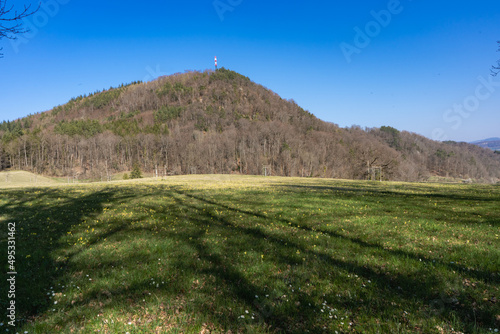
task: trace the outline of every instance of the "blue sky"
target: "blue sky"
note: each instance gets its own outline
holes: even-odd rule
[[[191,70],[213,69],[213,56],[218,55],[219,65],[239,72],[288,99],[292,99],[321,119],[343,126],[377,127],[385,125],[421,134],[432,139],[466,141],[500,136],[500,77],[490,77],[490,68],[500,57],[496,42],[500,37],[500,1],[434,2],[421,0],[361,1],[295,1],[223,0],[145,1],[45,0],[40,11],[25,21],[32,31],[13,43],[7,40],[0,41],[4,56],[0,61],[0,119],[11,120],[65,103],[72,97],[136,80],[150,80],[158,76]],[[7,0],[12,5],[30,4],[30,0]]]

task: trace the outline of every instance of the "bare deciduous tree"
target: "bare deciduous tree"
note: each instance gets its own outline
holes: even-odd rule
[[[32,9],[31,3],[29,6],[24,5],[22,10],[20,11],[15,10],[14,5],[7,5],[7,0],[0,0],[0,39],[9,39],[13,40],[17,38],[17,35],[25,33],[30,30],[24,28],[22,20],[38,11],[40,4],[36,9]],[[0,58],[4,55],[0,53]]]
[[[500,72],[500,60],[497,61],[497,66],[492,66],[492,67],[491,71],[493,76],[497,76]],[[500,52],[500,41],[497,41],[498,45],[499,43],[499,47],[498,51]]]

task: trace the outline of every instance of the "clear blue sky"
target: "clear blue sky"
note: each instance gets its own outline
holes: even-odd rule
[[[65,103],[72,97],[136,80],[150,80],[157,76],[190,70],[213,68],[213,56],[218,55],[219,65],[239,72],[288,99],[292,99],[321,119],[338,124],[343,127],[355,124],[370,127],[388,125],[436,139],[467,141],[500,136],[500,76],[493,78],[489,76],[490,67],[500,58],[496,42],[500,37],[500,2],[479,0],[463,2],[411,0],[392,1],[292,1],[226,0],[145,1],[47,0],[38,14],[28,19],[32,31],[13,44],[7,40],[0,40],[4,55],[0,62],[0,119],[11,120]],[[21,5],[31,0],[8,0],[9,4]]]

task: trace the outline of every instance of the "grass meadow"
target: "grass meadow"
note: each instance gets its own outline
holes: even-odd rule
[[[7,259],[8,222],[16,222],[16,329],[10,327],[6,317],[8,284],[4,278],[0,284],[1,332],[20,333],[403,333],[493,333],[500,330],[500,187],[485,185],[452,185],[362,182],[320,179],[197,175],[148,180],[77,185],[57,185],[0,189],[0,250],[2,259]],[[6,261],[2,261],[3,278],[9,270]]]

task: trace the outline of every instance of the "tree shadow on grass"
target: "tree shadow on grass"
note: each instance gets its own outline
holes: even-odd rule
[[[430,316],[451,322],[454,314],[461,316],[465,327],[485,329],[497,313],[498,307],[489,304],[478,307],[477,300],[468,295],[444,296],[440,290],[447,284],[446,279],[423,269],[420,255],[401,250],[389,250],[378,244],[323,229],[295,223],[283,218],[270,217],[262,213],[266,208],[261,204],[241,204],[243,209],[230,205],[231,193],[208,197],[203,192],[189,191],[181,187],[153,187],[145,194],[136,188],[124,186],[116,189],[105,189],[80,195],[76,190],[50,190],[8,191],[3,193],[12,200],[0,207],[6,221],[18,221],[18,273],[18,314],[25,318],[43,315],[49,308],[49,300],[45,295],[51,286],[69,281],[68,273],[84,269],[100,278],[108,276],[123,266],[137,276],[145,268],[151,270],[158,258],[169,258],[168,267],[126,282],[125,286],[111,279],[107,290],[87,288],[75,303],[65,306],[67,315],[59,325],[84,322],[78,310],[92,308],[96,314],[108,310],[122,309],[129,313],[139,309],[153,297],[164,301],[165,305],[179,299],[185,300],[183,312],[189,312],[194,319],[215,324],[216,328],[236,331],[245,329],[288,333],[323,332],[334,328],[343,331],[367,329],[361,321],[394,316],[381,329],[393,330],[396,322],[410,330],[423,325],[403,314],[405,308],[422,309]],[[72,253],[71,258],[57,261],[47,255],[67,246],[57,243],[76,225],[85,219],[98,217],[107,203],[121,205],[129,199],[139,200],[143,208],[155,213],[153,217],[157,223],[144,226],[132,224],[134,220],[147,220],[142,214],[132,218],[116,218],[106,221],[110,228],[93,236],[86,247],[99,246],[128,235],[148,236],[146,249],[125,254],[119,258],[77,260],[78,253]],[[338,248],[355,249],[363,254],[386,257],[390,261],[407,261],[416,267],[414,272],[401,272],[336,253],[328,247],[316,249],[299,237],[305,235],[328,237],[327,243]],[[340,327],[340,320],[334,325],[324,305],[344,312],[344,327]],[[484,277],[484,272],[461,272],[462,276],[471,279]],[[450,273],[459,269],[456,265],[437,263],[445,272]],[[172,247],[155,250],[154,244],[171,241]],[[166,282],[158,288],[152,286],[150,279]],[[257,255],[250,260],[241,253],[245,250]],[[46,207],[32,206],[34,195],[39,203],[46,203]],[[159,198],[170,198],[171,202],[163,203]],[[281,225],[271,229],[272,223]],[[424,259],[424,266],[431,263]]]
[[[461,272],[467,272],[467,275],[477,279],[492,280],[492,272],[462,267],[455,263],[446,262],[441,260],[430,259],[427,254],[420,254],[409,252],[399,249],[389,249],[380,244],[368,242],[361,239],[325,229],[317,226],[311,227],[306,224],[301,225],[297,223],[284,218],[279,217],[279,218],[274,217],[271,219],[279,221],[291,227],[313,233],[320,233],[335,238],[342,238],[342,239],[356,244],[363,248],[369,249],[373,249],[384,252],[393,256],[404,258],[409,258],[413,260],[433,265],[440,265],[445,267],[450,270]],[[243,210],[226,204],[218,203],[210,199],[184,192],[176,191],[177,193],[199,201],[241,214],[249,215],[255,217],[265,219],[270,219],[269,217],[258,212],[253,212],[249,210]],[[497,220],[486,221],[490,223]],[[352,214],[348,214],[345,216],[352,216]]]
[[[76,225],[80,224],[85,219],[95,217],[102,212],[104,204],[116,201],[117,197],[114,192],[106,189],[81,196],[77,189],[34,188],[17,190],[7,190],[1,191],[2,197],[8,201],[0,207],[4,222],[1,234],[0,248],[7,250],[7,223],[15,223],[16,258],[15,262],[16,278],[16,290],[15,297],[18,326],[26,321],[44,313],[50,307],[49,292],[63,280],[69,258],[63,258],[55,259],[53,255],[57,250],[63,247],[61,239]],[[0,287],[1,294],[6,296],[8,287],[5,280],[1,280]],[[0,304],[2,308],[6,309],[8,300],[2,298]]]
[[[291,238],[286,239],[281,236],[274,236],[257,227],[249,227],[239,226],[218,216],[211,216],[207,223],[215,221],[229,230],[251,237],[248,243],[252,243],[251,239],[262,240],[274,245],[276,249],[273,260],[284,265],[297,265],[297,258],[285,254],[292,254],[297,250],[311,259],[318,259],[328,268],[339,268],[360,276],[374,283],[378,288],[378,296],[385,296],[379,303],[378,311],[381,316],[391,309],[396,313],[402,310],[395,309],[393,305],[400,305],[416,304],[422,307],[428,307],[430,313],[438,313],[452,320],[453,314],[457,314],[466,322],[466,326],[470,329],[490,325],[496,313],[495,307],[480,307],[476,304],[481,301],[472,299],[470,295],[463,294],[452,297],[443,295],[446,284],[442,277],[422,272],[423,275],[408,273],[388,272],[380,268],[374,267],[369,264],[363,265],[356,261],[352,261],[335,259],[329,254],[312,250],[299,243],[294,242]],[[407,251],[387,249],[381,245],[333,232],[296,224],[285,219],[277,219],[291,227],[311,233],[320,233],[333,238],[341,239],[347,243],[354,243],[366,253],[381,253],[384,257],[408,260],[414,263],[416,268],[427,265],[434,267],[438,266],[450,273],[459,272],[466,279],[474,279],[483,280],[491,283],[494,279],[494,273],[467,268],[463,268],[456,264],[428,259],[420,254],[416,254]],[[259,213],[232,207],[226,204],[219,204],[212,199],[206,199],[199,195],[195,195],[177,190],[177,194],[186,196],[191,199],[257,218],[266,220],[270,218]],[[270,321],[275,327],[290,323],[290,319],[275,319]],[[348,304],[354,309],[358,309],[363,302],[351,300]],[[298,308],[294,316],[304,315],[308,313]],[[463,283],[454,281],[456,293]],[[200,207],[190,204],[191,211],[200,211]],[[300,305],[304,305],[308,301],[299,299]],[[184,201],[177,205],[187,205]],[[377,310],[372,310],[376,316]],[[308,322],[309,326],[315,322]]]
[[[457,200],[483,202],[497,202],[499,198],[488,196],[478,196],[477,194],[469,193],[469,195],[459,194],[454,191],[446,190],[447,193],[441,192],[434,188],[429,188],[427,193],[422,192],[422,188],[417,188],[419,193],[407,193],[412,187],[410,186],[398,188],[391,190],[377,186],[375,187],[369,187],[374,185],[367,182],[367,187],[343,187],[335,186],[313,185],[289,185],[277,184],[276,187],[286,189],[286,188],[299,190],[302,191],[318,191],[316,192],[332,191],[342,193],[345,197],[350,197],[369,194],[370,195],[374,195],[378,197],[385,196],[410,197],[415,198],[427,198],[440,199]],[[495,189],[492,185],[491,189]],[[467,191],[466,187],[463,191]]]

